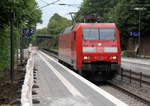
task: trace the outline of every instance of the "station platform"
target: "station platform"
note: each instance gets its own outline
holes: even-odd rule
[[[141,72],[146,75],[150,75],[150,59],[144,59],[134,58],[122,57],[122,68],[130,70],[130,69],[135,72]]]
[[[61,64],[57,62],[57,60],[40,51],[39,50],[35,56],[34,55],[35,66],[38,71],[37,72],[37,84],[39,87],[37,91],[38,94],[35,96],[40,100],[40,104],[35,104],[32,106],[126,106],[128,105],[113,96],[105,91],[99,87],[93,84],[79,75],[74,72]]]

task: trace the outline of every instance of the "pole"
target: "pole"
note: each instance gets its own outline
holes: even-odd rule
[[[13,24],[14,24],[13,20],[14,16],[14,12],[13,9],[11,9],[10,14],[11,15],[10,22],[10,42],[11,46],[10,44],[11,48],[11,54],[10,52],[11,60],[11,64],[10,77],[11,82],[13,83],[14,77],[14,39],[13,30],[14,29],[13,26],[14,28]]]
[[[123,80],[123,68],[121,68],[121,80]]]
[[[141,71],[140,74],[140,87],[142,87],[142,76],[143,76]]]
[[[21,30],[20,43],[20,60],[22,66],[23,64],[23,30],[22,32],[23,28],[21,26]]]
[[[139,31],[139,35],[138,39],[139,49],[140,47],[140,42],[141,30],[141,11],[139,9],[139,29],[138,27]]]
[[[14,70],[15,72],[14,67],[14,59],[15,59],[14,55],[15,57],[14,52],[14,32],[13,34],[14,27],[14,23],[15,15],[14,8],[15,0],[12,0],[12,6],[10,10],[10,45],[11,43],[10,48],[10,63],[11,61],[10,65],[10,69],[11,67],[10,72],[10,78],[12,84],[13,82],[15,77],[14,74]]]
[[[131,84],[132,75],[132,71],[130,69],[130,82]]]
[[[139,20],[138,24],[139,22],[138,29],[139,33],[138,42],[138,49],[139,51],[141,40],[141,11],[147,10],[148,9],[143,7],[141,8],[137,8],[139,7],[135,8],[134,9],[134,10],[139,11],[139,19],[137,20]]]

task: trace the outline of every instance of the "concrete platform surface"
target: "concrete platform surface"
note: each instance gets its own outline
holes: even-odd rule
[[[57,60],[38,50],[37,55],[34,56],[35,64],[36,68],[38,69],[37,76],[37,86],[38,84],[40,88],[37,89],[37,91],[38,95],[34,96],[33,97],[33,98],[37,98],[40,100],[40,104],[35,104],[32,106],[127,106],[126,104],[108,93],[103,90],[97,86],[93,84],[87,80],[75,73],[71,70],[61,64],[57,62]]]
[[[128,62],[133,63],[146,65],[150,65],[150,59],[144,59],[136,58],[122,57],[122,62]]]
[[[150,75],[150,59],[142,59],[136,58],[138,59],[134,58],[123,57],[122,60],[122,68],[127,69],[131,70],[129,69],[133,70],[132,71],[140,73],[141,72],[146,75]]]

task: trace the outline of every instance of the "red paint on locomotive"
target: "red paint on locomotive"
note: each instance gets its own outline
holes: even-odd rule
[[[69,27],[67,28],[60,34],[59,39],[59,52],[58,50],[59,56],[59,60],[69,64],[75,69],[77,70],[86,69],[93,70],[89,68],[96,67],[98,66],[94,66],[95,63],[99,65],[98,67],[100,66],[102,62],[107,64],[108,63],[111,68],[111,70],[119,70],[121,62],[121,56],[120,39],[120,35],[118,30],[115,24],[111,23],[86,23],[81,23]]]

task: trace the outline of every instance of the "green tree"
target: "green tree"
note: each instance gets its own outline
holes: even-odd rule
[[[7,67],[9,66],[10,60],[10,33],[10,21],[13,21],[14,30],[13,28],[15,47],[15,52],[18,49],[19,45],[19,38],[22,34],[20,33],[23,27],[25,28],[30,27],[36,26],[37,21],[38,22],[41,22],[41,10],[38,9],[35,0],[1,0],[0,3],[0,36],[1,34],[0,39],[0,71],[2,71]],[[12,18],[12,13],[14,13],[13,16]]]
[[[49,33],[53,35],[58,34],[66,27],[70,25],[71,25],[71,20],[69,20],[63,17],[56,13],[56,14],[53,15],[49,21],[49,23],[47,27],[48,34]]]
[[[41,28],[43,29],[39,29],[37,30],[35,35],[44,35],[48,34],[47,28]]]
[[[9,56],[9,47],[10,49],[9,45],[10,45],[8,32],[8,28],[3,26],[3,28],[0,28],[0,36],[1,34],[0,39],[0,72],[7,68],[8,68],[9,64],[9,59],[10,61]]]
[[[100,22],[103,22],[108,23],[106,22],[116,23],[120,31],[121,35],[122,42],[126,49],[127,45],[127,43],[129,36],[129,32],[134,31],[138,31],[139,11],[135,11],[134,8],[139,7],[143,7],[147,8],[147,10],[141,12],[141,32],[142,30],[141,36],[143,36],[150,32],[150,21],[149,23],[150,17],[150,10],[149,12],[150,6],[150,1],[148,0],[111,0],[84,0],[82,5],[81,6],[80,10],[78,11],[76,16],[76,20],[80,22],[84,22],[83,21],[84,16],[88,15],[95,14],[99,17],[100,17]]]
[[[150,16],[150,11],[148,11],[149,9],[150,7],[148,7],[144,4],[150,4],[150,1],[148,0],[143,1],[135,0],[130,0],[126,1],[119,1],[117,5],[112,9],[111,10],[107,15],[108,19],[108,22],[112,22],[116,23],[120,30],[121,34],[122,41],[125,46],[126,47],[127,47],[127,43],[129,36],[129,32],[136,32],[138,31],[139,17],[139,11],[135,11],[135,8],[139,8],[143,7],[145,8],[146,6],[147,10],[147,11],[141,11],[141,32],[142,30],[141,36],[143,36],[150,32],[149,30],[150,26],[149,22]]]
[[[81,6],[80,10],[78,11],[76,16],[76,20],[80,22],[84,22],[83,21],[84,16],[91,15],[97,15],[95,16],[100,17],[100,22],[105,22],[107,21],[107,17],[105,15],[116,5],[117,1],[118,0],[110,0],[112,1],[108,0],[84,0],[82,5]]]
[[[58,34],[66,27],[70,25],[71,25],[72,21],[65,18],[56,13],[56,14],[53,15],[49,21],[49,23],[47,27],[48,28],[39,29],[37,30],[34,36],[43,35],[52,35],[52,39],[48,39],[42,40],[43,41],[39,43],[41,44],[37,44],[41,47],[47,49],[57,49],[58,47],[58,36],[59,38]]]

